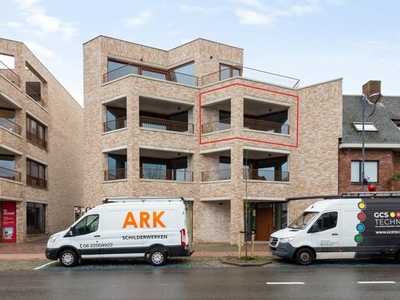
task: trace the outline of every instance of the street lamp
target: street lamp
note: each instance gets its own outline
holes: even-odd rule
[[[376,107],[377,104],[381,97],[382,96],[380,92],[379,93],[375,93],[369,96],[369,99],[366,95],[362,94],[362,155],[361,172],[361,176],[362,192],[364,192],[365,188],[365,179],[366,181],[365,174],[365,117],[369,117],[373,115],[375,111]],[[367,114],[366,113],[366,105],[367,103],[373,105],[373,109],[371,113]]]

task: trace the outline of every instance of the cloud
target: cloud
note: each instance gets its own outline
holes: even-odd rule
[[[273,17],[269,15],[265,15],[257,12],[253,10],[240,9],[236,9],[235,12],[238,17],[239,17],[239,21],[241,24],[248,25],[268,25],[272,23],[273,21]]]
[[[291,8],[291,12],[298,16],[302,16],[308,14],[314,14],[323,12],[322,8],[318,6],[314,5],[302,5],[304,6],[298,5],[296,5]]]
[[[6,23],[6,27],[7,26],[11,28],[22,28],[23,26],[23,24],[18,22],[8,22],[10,23]]]
[[[25,41],[26,46],[40,59],[41,58],[49,59],[50,58],[54,58],[55,54],[54,52],[34,42],[30,41],[26,42]]]
[[[233,1],[244,4],[245,5],[257,7],[263,7],[263,4],[258,0],[233,0]]]
[[[58,18],[48,15],[43,7],[36,5],[38,3],[42,0],[14,0],[18,7],[28,26],[35,29],[34,33],[38,35],[45,36],[51,35],[54,36],[58,36],[62,39],[70,39],[77,34],[77,30],[73,24],[69,22],[65,22]]]
[[[219,15],[221,11],[228,9],[224,7],[206,7],[198,6],[186,5],[182,5],[181,4],[180,9],[185,11],[188,12],[199,13],[205,15],[215,16]]]
[[[129,27],[135,27],[143,25],[147,23],[151,19],[152,15],[152,13],[147,11],[142,11],[137,17],[126,20],[126,25]]]

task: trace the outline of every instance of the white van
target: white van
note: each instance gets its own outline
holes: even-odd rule
[[[49,238],[45,252],[47,258],[51,260],[59,260],[64,267],[72,267],[78,264],[81,260],[92,259],[119,259],[148,258],[152,265],[159,266],[164,265],[169,257],[189,256],[194,252],[190,250],[191,242],[188,231],[190,222],[189,218],[190,214],[187,201],[182,198],[174,199],[129,199],[113,200],[109,203],[102,204],[90,210],[67,229],[61,232],[54,234]]]
[[[270,250],[273,254],[283,258],[294,259],[299,265],[310,265],[314,259],[338,259],[361,258],[394,258],[400,261],[400,197],[371,197],[349,198],[344,197],[336,199],[324,200],[315,203],[310,206],[286,228],[273,233],[269,242]]]

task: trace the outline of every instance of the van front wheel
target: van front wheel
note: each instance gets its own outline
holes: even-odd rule
[[[314,254],[313,251],[307,248],[305,248],[298,250],[298,251],[295,258],[297,263],[304,266],[309,265],[313,262],[314,258]]]
[[[153,266],[161,266],[165,264],[167,260],[167,256],[165,251],[161,249],[157,248],[152,250],[151,250],[149,258],[150,262]]]
[[[65,267],[73,267],[77,265],[78,263],[78,257],[75,251],[67,249],[62,252],[59,258],[61,264]]]

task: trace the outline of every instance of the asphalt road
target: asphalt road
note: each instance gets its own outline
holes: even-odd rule
[[[232,299],[294,299],[298,300],[305,299],[398,299],[400,287],[400,265],[389,263],[326,264],[322,263],[307,267],[303,267],[291,264],[275,265],[270,265],[262,267],[240,267],[206,268],[200,266],[192,268],[162,268],[128,269],[119,268],[107,269],[73,269],[19,270],[0,271],[0,299],[4,300],[13,299],[28,299],[32,300],[55,299],[126,299],[145,300],[213,299],[217,300]]]

